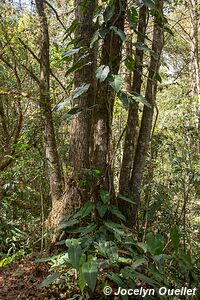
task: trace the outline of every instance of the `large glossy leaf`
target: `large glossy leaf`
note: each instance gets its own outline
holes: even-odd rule
[[[97,69],[96,74],[96,78],[100,80],[100,82],[103,82],[107,77],[110,71],[110,70],[109,66],[102,65]]]
[[[83,218],[87,216],[91,213],[94,208],[94,206],[95,206],[93,202],[89,201],[88,202],[87,201],[83,207],[82,207],[80,211],[81,213],[81,217]]]
[[[81,249],[80,242],[76,239],[68,239],[70,240],[66,240],[66,244],[68,247],[68,254],[69,260],[71,264],[73,267],[78,269],[81,256],[82,252],[82,247]]]
[[[101,202],[98,202],[96,205],[96,207],[98,211],[100,217],[101,217],[102,219],[107,211],[108,207],[109,206]]]
[[[120,91],[117,95],[117,96],[122,103],[125,109],[128,110],[129,104],[129,102],[128,97],[126,93],[122,91]]]
[[[60,272],[56,272],[50,275],[46,278],[45,279],[43,282],[38,285],[38,288],[43,288],[48,286],[54,282],[54,281],[60,277],[61,273]]]
[[[70,104],[71,102],[72,101],[77,98],[81,96],[83,93],[87,92],[90,86],[90,84],[82,83],[83,84],[73,90],[68,98],[63,101],[64,102],[59,103],[56,107],[58,111],[62,109],[66,106]],[[68,114],[73,115],[74,115],[73,110],[75,108],[71,108],[73,109],[69,111]],[[75,109],[75,114],[77,113]]]
[[[120,212],[116,206],[112,205],[109,207],[110,212],[114,215],[118,217],[120,219],[124,221],[126,220],[125,216]]]
[[[113,5],[109,5],[106,9],[104,13],[103,14],[104,22],[106,23],[110,20],[113,15],[115,10],[115,6]]]
[[[126,39],[126,36],[124,32],[125,31],[123,31],[115,26],[111,26],[110,29],[111,31],[112,29],[115,33],[116,34],[119,36],[123,43]]]
[[[108,192],[104,190],[100,190],[100,197],[104,204],[108,203],[110,200],[110,196],[109,192]]]
[[[130,98],[137,102],[140,102],[150,108],[152,108],[151,104],[150,104],[146,98],[139,94],[135,92],[127,92],[128,96],[130,96]]]
[[[164,239],[162,235],[158,234],[155,237],[153,233],[149,232],[146,237],[146,241],[148,246],[148,249],[152,255],[157,255],[162,254],[162,252],[164,248],[165,242],[164,244]]]
[[[120,75],[112,75],[108,77],[109,83],[114,90],[118,93],[121,89],[122,88],[123,80]]]
[[[75,99],[79,97],[84,93],[87,92],[90,86],[90,84],[83,83],[82,85],[78,87],[73,91],[72,90],[71,97],[73,99]]]
[[[96,261],[89,261],[91,262],[87,262],[82,265],[82,273],[89,287],[93,292],[94,290],[96,285],[98,270],[98,265]]]
[[[148,51],[152,54],[154,54],[154,51],[145,44],[141,42],[136,42],[132,44],[133,46],[139,50],[144,51]]]
[[[104,224],[108,229],[117,234],[120,236],[123,236],[124,235],[124,231],[122,227],[121,226],[121,225],[115,223],[110,221],[104,221]]]

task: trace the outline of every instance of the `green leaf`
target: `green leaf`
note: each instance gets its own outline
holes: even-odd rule
[[[146,98],[139,94],[135,92],[127,92],[127,95],[131,97],[131,99],[132,99],[137,102],[140,102],[150,108],[152,108],[151,104],[150,104]]]
[[[129,21],[130,26],[134,28],[135,30],[137,25],[138,19],[138,13],[135,7],[132,7],[134,8],[129,9],[127,13],[128,23]]]
[[[111,246],[113,247],[109,247],[107,250],[107,254],[109,259],[113,261],[117,261],[119,256],[118,254],[118,250],[116,246]]]
[[[64,35],[64,41],[74,32],[79,25],[78,21],[77,20],[73,20],[72,24],[68,27]]]
[[[164,26],[164,31],[168,32],[170,35],[174,36],[174,32],[169,28],[170,27]]]
[[[151,9],[155,9],[155,1],[151,0],[142,0],[142,1],[147,7]]]
[[[66,244],[68,247],[68,254],[71,265],[75,268],[78,269],[81,256],[82,252],[82,249],[80,245],[80,241],[79,241],[76,239],[68,239],[70,240],[66,240]]]
[[[61,55],[61,59],[63,59],[67,57],[73,56],[73,55],[78,53],[80,51],[81,47],[79,48],[75,48],[65,52]]]
[[[81,213],[81,217],[83,218],[87,216],[91,213],[94,208],[95,204],[93,202],[89,201],[88,202],[87,201],[83,207],[82,207],[80,211]]]
[[[95,12],[93,18],[93,22],[96,22],[98,19],[98,17],[103,16],[104,11],[105,13],[105,8],[103,6],[99,5],[95,10]]]
[[[97,269],[98,265],[97,262],[93,261],[89,261],[91,262],[87,262],[82,265],[82,272],[85,279],[89,287],[92,291],[94,291],[96,284],[97,279],[98,267]]]
[[[125,60],[125,62],[124,62],[126,67],[127,67],[128,70],[133,71],[134,71],[135,67],[135,61],[132,56],[128,56]]]
[[[103,14],[104,22],[106,23],[111,19],[113,15],[115,10],[115,6],[113,5],[109,5],[106,9],[104,13]]]
[[[90,44],[90,48],[92,48],[95,43],[99,38],[100,37],[99,32],[99,30],[97,30],[94,34],[91,40]]]
[[[112,75],[108,77],[108,79],[109,83],[114,90],[118,93],[121,89],[123,82],[123,80],[120,75]]]
[[[81,60],[78,60],[78,61],[74,63],[72,67],[68,68],[65,74],[65,76],[69,75],[69,74],[73,73],[78,70],[80,70],[85,67],[92,64],[92,62],[88,62],[84,64]]]
[[[154,54],[154,51],[145,44],[141,42],[136,42],[132,44],[133,46],[139,50],[144,51],[148,51],[152,54]]]
[[[128,110],[129,104],[129,102],[128,97],[126,93],[122,91],[120,91],[117,95],[117,96],[122,103],[125,109]]]
[[[83,291],[86,285],[86,280],[82,271],[81,269],[80,272],[78,282],[81,292],[83,293]]]
[[[43,282],[38,285],[38,288],[43,288],[48,286],[54,282],[54,281],[60,277],[61,273],[60,272],[56,272],[50,275],[46,278],[45,279]]]
[[[83,236],[92,232],[96,232],[95,231],[97,227],[97,226],[94,222],[85,227],[81,227],[79,230],[81,234],[81,236]]]
[[[96,71],[96,78],[100,80],[100,82],[103,82],[107,77],[110,71],[110,70],[109,66],[101,65]]]
[[[127,287],[120,277],[120,276],[112,272],[111,273],[107,275],[109,279],[110,279],[120,287],[126,288]]]
[[[162,79],[159,73],[156,73],[155,78],[155,79],[161,83],[162,83]]]
[[[146,239],[147,244],[149,252],[153,255],[157,255],[161,254],[164,248],[164,239],[162,235],[158,234],[155,237],[154,234],[150,232],[150,233],[147,234]]]
[[[170,233],[171,240],[176,251],[177,250],[179,249],[180,240],[180,236],[177,228],[176,227],[172,229]]]
[[[111,30],[112,30],[119,36],[123,43],[126,39],[126,36],[124,32],[125,31],[123,31],[115,26],[111,26],[110,29]]]
[[[104,225],[111,231],[119,235],[119,236],[123,236],[125,234],[123,229],[121,225],[120,227],[120,225],[110,221],[104,221]]]
[[[133,274],[135,277],[136,278],[145,282],[152,286],[157,286],[158,283],[154,280],[142,274],[140,274],[140,273],[133,270]]]
[[[72,227],[74,225],[79,223],[80,221],[76,219],[71,219],[66,223],[61,223],[59,226],[60,229],[63,229],[68,227]]]
[[[108,203],[110,200],[110,196],[109,192],[108,192],[104,190],[100,190],[100,197],[104,204]]]
[[[120,212],[116,206],[112,205],[109,207],[110,212],[115,215],[120,219],[124,221],[126,221],[126,219],[124,215]]]
[[[131,268],[135,269],[140,266],[144,264],[147,264],[147,260],[143,258],[140,258],[138,259],[132,263]]]
[[[123,200],[132,204],[136,204],[137,203],[131,200],[131,199],[120,194],[119,193],[118,197]]]
[[[101,218],[103,218],[106,212],[107,212],[108,206],[108,205],[103,204],[105,203],[99,202],[96,204],[96,207]]]
[[[74,89],[71,93],[70,97],[69,97],[64,101],[58,104],[57,104],[56,108],[58,111],[62,109],[66,106],[70,104],[72,100],[73,100],[79,97],[89,89],[90,85],[90,84],[83,83],[82,85]],[[68,114],[72,115],[74,114],[73,112],[73,108],[71,109],[72,113],[68,112]],[[75,112],[76,114],[76,111]]]
[[[90,86],[90,84],[83,83],[82,85],[78,87],[73,91],[72,90],[71,97],[73,99],[75,99],[79,97],[84,93],[87,92]]]
[[[72,99],[70,98],[72,97],[68,97],[66,100],[56,105],[57,112],[58,111],[59,111],[63,109],[65,109],[63,108],[70,104]]]
[[[68,111],[67,112],[67,117],[70,118],[75,115],[80,114],[78,113],[82,112],[83,109],[78,105],[75,106],[71,109]]]

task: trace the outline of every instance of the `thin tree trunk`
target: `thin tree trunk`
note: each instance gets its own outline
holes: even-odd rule
[[[110,192],[112,195],[113,191],[113,183],[110,168],[108,165],[110,158],[110,150],[111,130],[113,110],[115,94],[114,90],[112,88],[107,81],[98,84],[97,91],[97,95],[95,104],[94,119],[94,138],[93,161],[93,166],[101,171],[104,178],[103,188]],[[101,60],[100,64],[103,65],[109,66],[112,74],[117,75],[119,70],[121,59],[122,41],[119,36],[112,31],[110,31],[106,36],[103,43],[102,48]],[[127,1],[125,0],[121,1],[117,0],[113,0],[113,4],[115,8],[113,16],[107,24],[107,28],[114,26],[123,31],[124,29],[125,12]]]
[[[50,187],[52,202],[52,210],[48,217],[46,225],[50,228],[55,226],[51,221],[54,213],[54,207],[58,205],[59,201],[62,194],[62,175],[57,148],[54,126],[51,107],[50,88],[50,72],[49,49],[49,37],[47,19],[45,13],[44,0],[35,0],[37,12],[39,17],[40,23],[40,58],[39,56],[40,64],[40,98],[39,102],[44,129],[44,146],[48,169],[48,174],[50,183]]]
[[[119,194],[129,198],[131,193],[131,186],[130,182],[133,165],[134,155],[137,138],[138,109],[138,103],[130,101],[129,106],[126,133],[123,152],[122,164],[120,172],[119,185]],[[134,70],[132,86],[131,90],[139,94],[140,94],[141,90],[142,81],[143,61],[143,51],[136,48],[135,59],[135,70]],[[139,14],[138,31],[137,42],[144,43],[147,24],[147,17],[148,9],[144,4],[140,9]],[[130,225],[132,222],[132,205],[128,203],[125,204],[123,200],[119,197],[118,200],[118,205],[120,209],[125,216],[127,225]]]
[[[199,56],[199,37],[200,15],[199,11],[200,7],[197,0],[190,0],[189,8],[191,16],[191,25],[192,29],[191,44],[191,59],[192,81],[192,95],[194,103],[195,110],[197,123],[198,138],[197,141],[197,152],[200,158],[200,77]]]
[[[155,52],[151,56],[149,71],[145,96],[151,105],[152,109],[144,105],[138,140],[135,155],[132,174],[131,179],[131,192],[132,198],[134,202],[134,208],[132,212],[132,226],[136,223],[137,214],[140,203],[140,192],[142,184],[142,177],[148,150],[149,145],[152,126],[154,109],[156,98],[157,87],[157,83],[156,74],[158,73],[160,64],[160,58],[164,42],[163,31],[163,27],[160,20],[159,25],[155,16],[154,21],[154,28],[153,33],[152,50]],[[163,0],[157,0],[155,4],[161,15],[163,15]]]

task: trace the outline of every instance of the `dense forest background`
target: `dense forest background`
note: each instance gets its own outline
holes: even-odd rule
[[[198,0],[91,0],[55,0],[15,1],[3,0],[0,4],[0,225],[0,266],[4,268],[12,263],[35,253],[43,263],[48,261],[50,275],[39,285],[51,294],[56,292],[56,299],[63,299],[59,292],[65,290],[65,299],[104,299],[103,288],[109,285],[115,291],[119,287],[127,288],[150,287],[158,291],[159,287],[178,288],[199,288],[200,226],[200,74],[199,66],[200,20],[200,5]],[[141,299],[136,296],[121,295],[122,299]],[[147,299],[159,299],[159,292],[155,296],[147,295]],[[198,299],[198,295],[194,292],[193,299]],[[190,299],[189,295],[185,294],[183,299]]]

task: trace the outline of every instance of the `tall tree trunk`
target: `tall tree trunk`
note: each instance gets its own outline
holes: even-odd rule
[[[103,188],[110,192],[112,195],[113,191],[113,186],[112,177],[110,169],[108,165],[110,157],[110,150],[111,130],[113,110],[115,94],[114,90],[112,88],[107,81],[102,83],[98,83],[94,114],[94,138],[93,161],[93,166],[101,171],[105,182],[102,182]],[[104,39],[102,47],[102,51],[100,64],[102,65],[109,66],[112,74],[117,75],[120,67],[121,57],[122,41],[119,36],[110,30]],[[123,31],[124,29],[125,12],[127,1],[114,0],[113,3],[115,9],[111,19],[107,23],[107,28],[114,26]]]
[[[192,31],[191,40],[191,59],[192,81],[192,95],[194,103],[195,111],[196,115],[198,136],[197,145],[197,150],[199,157],[200,155],[200,77],[199,56],[199,38],[200,38],[199,34],[200,30],[199,31],[200,23],[200,6],[197,0],[190,0],[189,3],[189,7],[191,18],[191,27]]]
[[[89,49],[91,40],[95,31],[95,26],[93,22],[93,15],[97,5],[97,1],[74,0],[75,12],[75,17],[79,25],[75,32],[75,39],[77,42],[76,47],[83,47],[75,57],[76,62],[86,51],[90,51],[88,56],[81,60],[83,67],[75,72],[74,77],[74,89],[85,83],[90,84],[89,90],[72,103],[80,106],[82,110],[80,114],[76,116],[71,122],[70,131],[70,157],[69,162],[73,169],[73,175],[69,177],[65,188],[65,192],[58,203],[58,205],[52,211],[52,218],[53,228],[56,228],[62,219],[66,214],[70,214],[88,199],[89,187],[79,185],[79,182],[84,182],[83,178],[84,174],[81,170],[90,168],[90,150],[92,143],[91,131],[92,125],[92,117],[91,113],[96,91],[96,81],[95,77],[96,65],[96,49]],[[58,227],[54,232],[52,242],[56,241],[59,232]]]
[[[138,103],[136,102],[130,101],[129,106],[126,133],[123,152],[122,164],[120,172],[119,185],[119,194],[129,198],[131,193],[131,186],[130,182],[133,165],[134,156],[135,148],[137,140],[137,134],[138,112]],[[135,68],[133,76],[132,89],[130,89],[140,95],[142,82],[143,60],[143,50],[136,49],[135,58]],[[137,42],[140,43],[144,43],[147,24],[147,19],[148,9],[144,4],[139,11],[138,31]],[[118,205],[121,211],[126,217],[126,223],[128,226],[132,224],[132,205],[127,203],[126,206],[122,199],[118,196]]]
[[[151,56],[149,71],[146,90],[145,97],[151,105],[153,107],[151,108],[144,106],[143,111],[140,129],[138,139],[134,160],[133,169],[131,177],[131,195],[134,202],[132,214],[132,226],[136,223],[137,214],[140,201],[140,192],[142,184],[142,177],[148,150],[149,145],[152,126],[154,109],[156,99],[157,85],[157,81],[156,76],[159,70],[160,62],[160,58],[162,51],[164,42],[163,31],[163,20],[160,19],[160,16],[163,16],[163,0],[156,0],[155,4],[156,8],[159,12],[159,17],[155,17],[154,20],[153,38],[152,45],[152,50],[155,52]]]
[[[44,0],[35,0],[37,12],[39,17],[40,23],[40,58],[39,56],[40,64],[40,99],[39,101],[44,129],[44,146],[48,169],[48,174],[50,183],[50,187],[52,202],[52,210],[48,218],[47,223],[50,228],[52,227],[51,220],[52,216],[54,213],[54,207],[59,206],[60,198],[62,194],[62,175],[57,148],[54,126],[51,107],[50,88],[50,72],[49,49],[49,37],[47,19],[45,14],[45,10],[44,6],[45,2]]]
[[[90,152],[93,144],[92,133],[92,110],[96,93],[96,79],[95,74],[96,68],[97,52],[97,48],[90,49],[90,43],[95,31],[95,25],[93,22],[93,15],[97,5],[97,0],[86,2],[83,0],[74,0],[75,10],[75,19],[79,21],[79,25],[75,32],[75,39],[77,41],[76,47],[83,47],[75,57],[75,62],[89,50],[89,54],[85,58],[81,60],[84,67],[74,73],[74,89],[85,83],[90,85],[88,91],[75,100],[73,104],[77,104],[81,107],[82,111],[79,116],[74,118],[71,122],[70,135],[70,163],[74,170],[75,178],[87,176],[80,171],[84,168],[89,169],[90,167]],[[83,197],[82,202],[87,198],[87,191],[90,189],[87,185],[87,178],[85,178],[86,181],[86,185],[82,192]]]

